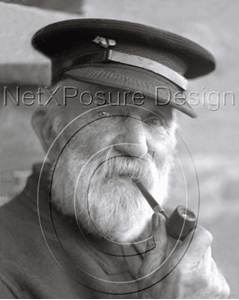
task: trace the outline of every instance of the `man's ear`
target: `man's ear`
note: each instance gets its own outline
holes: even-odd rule
[[[56,136],[51,127],[49,124],[47,117],[47,113],[46,109],[44,109],[40,108],[36,110],[32,117],[32,126],[40,141],[44,150],[45,150],[46,153],[50,147]]]

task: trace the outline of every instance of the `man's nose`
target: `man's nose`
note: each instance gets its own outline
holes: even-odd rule
[[[142,121],[131,117],[128,117],[123,120],[123,128],[117,136],[114,141],[114,145],[115,149],[122,153],[122,154],[140,158],[147,154],[148,150],[147,142],[145,134],[144,127]]]

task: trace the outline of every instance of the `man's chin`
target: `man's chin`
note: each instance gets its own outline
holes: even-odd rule
[[[152,215],[152,211],[148,204],[136,186],[132,184],[132,179],[124,176],[120,176],[116,177],[112,177],[99,183],[94,185],[94,189],[91,189],[88,198],[88,210],[86,218],[88,221],[88,232],[97,235],[105,237],[107,239],[119,242],[131,242],[142,239],[141,236],[147,229]]]
[[[146,218],[142,219],[135,224],[129,228],[128,227],[125,231],[117,232],[114,235],[114,241],[121,243],[130,243],[142,241],[148,238],[152,229],[151,220],[151,215],[150,215]]]
[[[109,225],[104,228],[101,228],[101,230],[96,229],[96,225],[98,224],[94,224],[94,226],[90,228],[89,233],[93,234],[96,237],[102,238],[119,243],[132,243],[142,241],[148,238],[152,229],[151,220],[152,213],[151,213],[146,216],[147,215],[145,215],[137,220],[130,220],[129,217],[120,223],[112,225],[113,228]]]

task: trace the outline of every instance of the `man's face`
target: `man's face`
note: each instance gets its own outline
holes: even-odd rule
[[[94,235],[103,236],[108,239],[124,242],[140,239],[141,235],[150,223],[152,211],[148,204],[135,185],[133,180],[140,180],[147,188],[160,204],[167,193],[167,176],[171,165],[173,152],[175,144],[175,125],[172,119],[172,112],[170,107],[156,107],[154,101],[144,98],[144,104],[139,106],[132,103],[129,96],[127,103],[113,105],[112,102],[104,105],[97,105],[97,98],[90,106],[84,106],[77,97],[62,109],[62,113],[57,116],[64,116],[66,128],[59,138],[60,148],[64,149],[57,163],[56,171],[53,180],[54,201],[63,213],[76,217],[83,228]],[[123,92],[103,87],[79,85],[76,81],[71,81],[71,85],[85,87],[95,97],[96,91],[103,91],[106,98],[110,94],[114,104],[117,103],[117,97],[122,97]]]

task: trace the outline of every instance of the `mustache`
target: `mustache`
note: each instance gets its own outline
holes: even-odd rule
[[[88,163],[92,171],[93,169],[92,177],[96,176],[102,180],[113,177],[119,176],[132,178],[134,180],[139,180],[148,181],[149,179],[153,180],[153,174],[158,171],[154,162],[153,158],[150,159],[133,157],[128,155],[124,155],[120,153],[118,153],[114,150],[108,150],[107,152],[99,156],[90,162]]]

